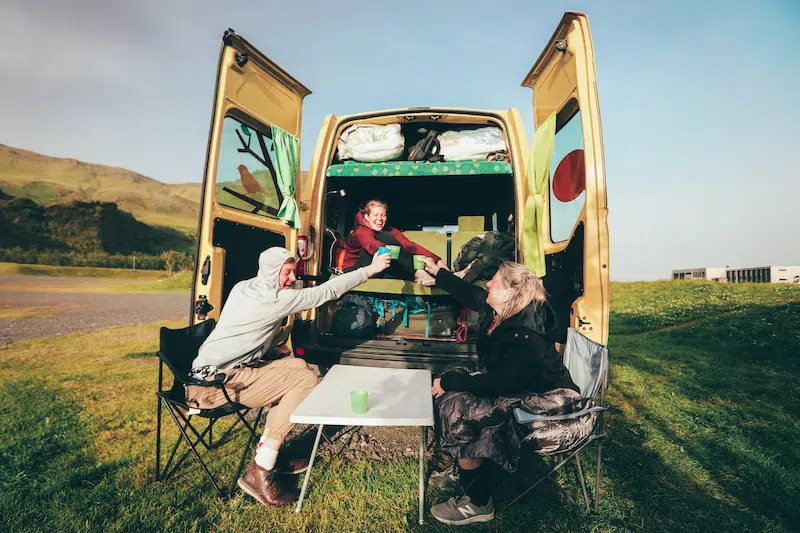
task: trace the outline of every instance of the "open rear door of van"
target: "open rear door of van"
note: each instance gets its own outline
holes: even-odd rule
[[[543,236],[541,243],[546,259],[548,277],[563,276],[565,286],[576,287],[569,301],[575,300],[569,311],[569,325],[596,342],[606,344],[608,333],[609,299],[609,256],[605,170],[593,46],[587,16],[581,13],[567,12],[544,50],[522,83],[533,90],[533,108],[535,129],[534,151],[541,161],[533,166],[541,167],[540,190],[528,191],[530,195],[540,194],[544,206],[539,230]],[[528,184],[535,183],[529,176]],[[523,222],[522,228],[531,226]]]
[[[229,30],[224,33],[219,62],[217,83],[209,136],[198,231],[198,250],[192,295],[193,308],[192,321],[217,318],[232,287],[240,281],[257,275],[259,254],[271,246],[283,246],[296,255],[296,236],[300,222],[295,196],[298,188],[300,137],[303,98],[311,92],[240,36]],[[284,327],[287,335],[291,318]]]

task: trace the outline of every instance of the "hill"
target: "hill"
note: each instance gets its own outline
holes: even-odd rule
[[[75,159],[50,157],[33,152],[0,144],[0,189],[16,197],[29,199],[42,206],[75,202],[85,202],[116,203],[120,210],[131,213],[137,220],[152,225],[167,226],[191,233],[196,231],[201,189],[201,183],[167,184],[126,169],[82,162]]]
[[[27,198],[17,198],[0,190],[0,248],[8,250],[13,248],[86,253],[96,252],[127,255],[134,253],[157,254],[167,250],[192,251],[193,239],[183,232],[169,227],[151,226],[135,219],[131,214],[121,210],[112,202],[75,202],[42,206]]]

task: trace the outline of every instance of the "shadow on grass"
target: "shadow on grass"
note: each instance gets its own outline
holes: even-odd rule
[[[612,353],[612,398],[630,418],[612,413],[612,448],[617,444],[625,460],[610,450],[608,475],[622,491],[620,495],[632,501],[644,523],[675,531],[703,530],[712,522],[716,531],[790,531],[799,522],[800,454],[796,448],[800,389],[797,383],[800,302],[771,306],[758,306],[722,316],[713,315],[667,331],[640,335],[615,337]]]
[[[125,359],[150,358],[154,358],[158,356],[156,352],[133,352],[127,354],[122,357]]]
[[[82,500],[73,498],[76,492],[91,493],[111,471],[125,465],[120,462],[101,463],[88,449],[90,442],[81,424],[81,412],[77,404],[60,392],[46,389],[40,380],[26,379],[4,385],[0,391],[0,457],[0,510],[2,529],[8,532],[29,527],[35,530],[57,530],[56,524],[76,520],[85,522],[91,518],[93,508]],[[114,493],[105,493],[104,505],[115,505]],[[52,502],[42,506],[43,501]]]

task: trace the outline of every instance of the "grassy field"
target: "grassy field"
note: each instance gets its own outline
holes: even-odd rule
[[[167,272],[158,270],[137,270],[114,268],[74,267],[0,262],[0,274],[15,275],[62,277],[74,277],[97,278],[131,280],[156,280],[166,277]]]
[[[491,523],[473,528],[482,531],[620,532],[796,531],[800,520],[800,384],[800,287],[667,282],[613,284],[611,338],[610,439],[605,443],[601,512],[588,517],[582,513],[574,472],[571,466]],[[416,466],[413,459],[350,464],[335,460],[320,464],[313,475],[305,512],[265,508],[239,493],[227,500],[212,495],[197,465],[189,462],[168,482],[153,483],[157,324],[145,326],[113,328],[56,339],[16,342],[0,353],[0,531],[449,531],[427,515],[428,524],[416,526]],[[495,494],[498,505],[544,469],[544,462],[528,455],[516,476],[500,476]],[[218,451],[212,465],[219,473],[232,473],[242,436]],[[594,467],[584,460],[590,484],[594,483]],[[428,504],[444,496],[428,491]],[[169,428],[168,441],[177,433]]]
[[[48,292],[113,293],[148,292],[185,292],[190,290],[193,277],[192,272],[185,271],[169,276],[166,271],[141,270],[136,271],[124,269],[81,267],[66,267],[43,265],[29,265],[0,262],[0,274],[32,276],[38,276],[43,278],[34,284],[19,284],[11,279],[5,283],[0,283],[0,290]],[[24,309],[11,311],[5,315],[0,314],[0,318],[11,318],[18,319],[36,315],[28,313]],[[75,278],[74,282],[61,279],[49,281],[47,278]],[[96,278],[90,284],[81,278]]]

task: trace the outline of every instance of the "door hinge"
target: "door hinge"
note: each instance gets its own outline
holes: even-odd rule
[[[248,62],[249,58],[248,54],[245,53],[241,54],[237,52],[234,54],[234,58],[237,64],[240,68],[243,68],[247,62]]]
[[[207,314],[211,312],[214,308],[214,306],[208,302],[206,295],[201,295],[195,303],[194,310],[200,320],[205,320]]]
[[[202,285],[207,285],[210,274],[211,260],[209,255],[205,259],[203,264],[201,268],[201,281]]]
[[[567,51],[568,46],[568,42],[567,39],[560,39],[562,40],[557,40],[555,43],[555,47],[558,51],[563,53]]]

